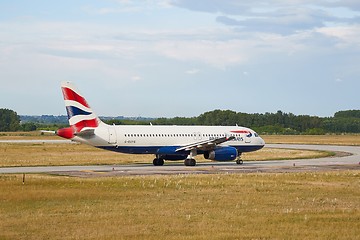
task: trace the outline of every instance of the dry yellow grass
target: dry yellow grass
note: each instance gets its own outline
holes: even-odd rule
[[[114,164],[137,163],[152,162],[153,156],[151,155],[141,155],[119,154],[82,144],[71,144],[65,143],[61,144],[41,143],[35,143],[31,144],[25,143],[17,144],[19,143],[0,143],[0,166],[39,166],[62,165],[76,165],[99,164]]]
[[[26,182],[22,185],[22,175],[0,175],[0,239],[166,239],[357,239],[359,235],[360,207],[360,171],[342,171],[340,172],[263,174],[227,174],[121,177],[84,179],[43,175],[26,175]],[[149,155],[132,155],[118,154],[79,144],[0,144],[0,165],[57,165],[80,164],[116,164],[128,161],[133,162],[151,162],[153,157]],[[297,150],[265,149],[257,152],[245,154],[244,159],[260,159],[274,156],[279,158],[281,154],[293,155],[312,154]],[[290,141],[285,138],[281,141]]]
[[[152,163],[154,156],[152,155],[137,155],[116,153],[96,148],[82,144],[70,144],[64,143],[60,144],[44,143],[0,143],[0,166],[38,166],[71,165],[79,165],[114,164],[143,163]],[[301,150],[279,149],[268,149],[266,148],[259,151],[243,154],[243,160],[260,160],[312,158],[323,157],[331,155],[327,152]],[[200,155],[195,158],[199,162],[209,161],[204,159],[202,155]]]
[[[345,171],[347,172],[267,174],[233,174],[130,177],[82,179],[41,175],[26,175],[26,184],[22,185],[22,175],[0,175],[0,239],[182,239],[359,239],[360,204],[360,171]]]
[[[303,150],[288,149],[274,148],[265,148],[255,152],[244,153],[242,158],[244,161],[251,160],[259,161],[270,160],[278,160],[299,159],[305,159],[318,158],[331,156],[336,154],[332,152],[323,151]]]
[[[360,146],[360,135],[350,134],[346,135],[266,135],[262,136],[266,143],[270,144],[273,143],[278,143],[299,144],[314,144],[337,145],[343,145],[356,146]]]
[[[0,132],[0,140],[60,140],[63,139],[53,134],[47,133],[42,134],[40,131],[34,131],[30,132]]]

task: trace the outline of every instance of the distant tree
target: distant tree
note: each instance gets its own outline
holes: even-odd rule
[[[311,129],[307,129],[307,131],[303,134],[310,135],[323,135],[325,134],[325,130],[321,128],[309,128]]]
[[[334,117],[337,118],[360,118],[360,110],[347,110],[345,111],[339,111],[334,114]]]
[[[16,112],[12,110],[8,109],[0,109],[0,131],[18,131],[20,127],[20,119]]]
[[[221,125],[219,126],[233,125],[237,124],[238,120],[237,113],[233,111],[229,110],[215,110],[210,112],[206,112],[197,117],[197,121],[199,125]]]
[[[329,118],[323,121],[323,128],[326,132],[339,133],[360,133],[360,119],[356,118]]]
[[[37,130],[37,126],[33,123],[29,122],[27,123],[25,123],[21,124],[21,130],[24,131],[33,131]]]

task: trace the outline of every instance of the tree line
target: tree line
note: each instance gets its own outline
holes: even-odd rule
[[[279,110],[275,113],[268,113],[262,114],[256,113],[252,114],[237,112],[229,110],[216,110],[212,111],[206,112],[196,117],[192,117],[188,118],[184,117],[166,118],[160,118],[152,120],[151,124],[156,125],[208,125],[233,126],[237,125],[250,127],[261,134],[303,134],[316,135],[330,133],[360,133],[360,110],[354,110],[342,111],[335,113],[334,117],[323,117],[304,115],[297,115],[290,113],[285,113]],[[140,124],[142,125],[151,123],[148,121],[113,120],[112,120],[106,122],[112,124]]]
[[[323,117],[304,115],[297,115],[290,113],[285,113],[279,110],[275,113],[266,113],[262,114],[256,113],[251,114],[247,113],[237,112],[229,110],[214,110],[202,114],[196,117],[179,117],[169,118],[147,119],[128,119],[124,118],[118,119],[102,118],[104,122],[109,124],[130,125],[149,125],[150,123],[154,125],[217,125],[224,126],[226,125],[233,126],[237,125],[250,127],[261,134],[307,134],[346,133],[360,133],[360,110],[349,110],[336,112],[333,117]],[[7,109],[0,109],[0,131],[31,131],[43,129],[52,130],[66,126],[67,124],[59,122],[48,123],[38,122],[20,121],[20,118],[15,111]]]

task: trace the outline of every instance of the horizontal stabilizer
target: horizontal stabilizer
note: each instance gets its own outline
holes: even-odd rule
[[[79,132],[75,133],[74,134],[74,135],[80,137],[84,138],[88,138],[96,134],[94,133],[95,129],[86,129]]]
[[[45,133],[54,134],[55,136],[56,132],[56,131],[42,130],[40,130],[41,133]]]

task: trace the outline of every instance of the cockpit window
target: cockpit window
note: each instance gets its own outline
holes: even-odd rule
[[[257,137],[259,137],[259,135],[255,132],[254,131],[254,136]]]

